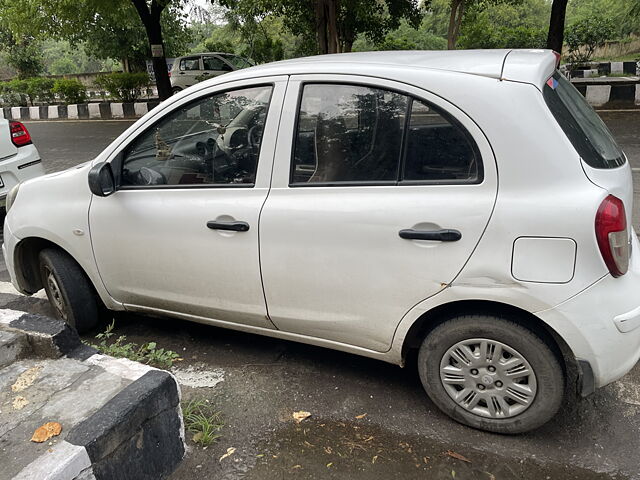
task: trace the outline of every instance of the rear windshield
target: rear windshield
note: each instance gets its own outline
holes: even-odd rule
[[[544,98],[550,110],[578,153],[590,167],[602,169],[615,168],[621,166],[625,163],[625,156],[605,124],[580,93],[563,75],[557,72],[548,80],[543,90]]]

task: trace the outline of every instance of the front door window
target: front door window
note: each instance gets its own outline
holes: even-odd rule
[[[169,114],[137,138],[126,150],[123,157],[123,169],[120,183],[124,187],[158,186],[229,185],[254,185],[263,131],[272,90],[272,86],[261,86],[224,92],[189,103]]]

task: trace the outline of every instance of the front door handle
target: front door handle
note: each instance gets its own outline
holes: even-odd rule
[[[208,221],[207,224],[208,229],[231,231],[244,232],[248,231],[250,227],[247,222],[239,221],[232,221],[228,222],[220,221]]]
[[[399,236],[404,239],[417,240],[425,240],[449,242],[457,241],[461,239],[462,235],[460,231],[453,229],[429,230],[424,230],[404,229],[399,231]]]

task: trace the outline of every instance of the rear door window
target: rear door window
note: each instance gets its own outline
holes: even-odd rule
[[[589,105],[585,99],[562,74],[556,72],[547,82],[543,90],[545,102],[558,123],[582,159],[591,167],[602,169],[616,168],[625,164],[625,156],[609,130],[599,116]]]
[[[475,142],[460,124],[448,114],[425,102],[397,92],[358,85],[322,84],[306,84],[303,88],[298,115],[290,185],[380,185],[481,183],[482,179],[482,166]]]

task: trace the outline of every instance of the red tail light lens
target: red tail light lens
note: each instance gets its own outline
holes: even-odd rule
[[[31,137],[26,127],[20,122],[16,121],[10,121],[9,124],[11,139],[12,143],[16,146],[19,147],[33,143]]]
[[[630,245],[624,203],[618,198],[610,194],[602,203],[599,208],[596,216],[595,227],[597,242],[604,261],[612,276],[619,277],[623,275],[628,271],[630,252]]]

